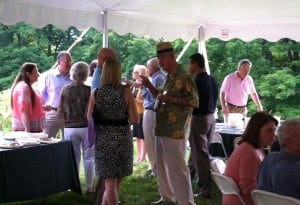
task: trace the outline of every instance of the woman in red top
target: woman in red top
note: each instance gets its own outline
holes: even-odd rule
[[[12,119],[12,128],[14,131],[37,132],[42,132],[43,128],[44,128],[45,122],[44,107],[43,109],[41,98],[38,93],[33,90],[32,85],[34,83],[37,81],[39,75],[37,65],[33,63],[24,63],[21,67],[20,71],[16,77],[11,90],[11,97]]]

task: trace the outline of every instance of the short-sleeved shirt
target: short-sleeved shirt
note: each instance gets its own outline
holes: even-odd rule
[[[45,126],[45,116],[44,109],[42,105],[42,101],[41,98],[37,92],[34,93],[35,103],[34,107],[32,104],[31,97],[30,88],[24,81],[20,81],[15,87],[13,90],[12,96],[13,100],[12,119],[12,127],[14,131],[25,131],[25,128],[23,122],[21,118],[21,113],[25,110],[27,110],[29,114],[29,120],[30,132],[41,131],[42,131]]]
[[[249,94],[256,93],[256,91],[252,77],[248,75],[242,80],[242,79],[238,77],[237,72],[230,74],[226,76],[222,84],[221,89],[220,91],[225,93],[225,96],[226,102],[230,103],[237,106],[245,106],[247,103]]]
[[[171,103],[162,104],[156,115],[156,123],[155,136],[168,137],[175,139],[183,139],[185,136],[185,130],[188,117],[191,113],[193,105],[195,108],[198,104],[198,98],[196,86],[193,80],[190,75],[179,66],[172,74],[167,76],[167,80],[163,90],[159,90],[159,91],[171,96],[179,98],[184,98],[189,101],[191,106],[187,107],[181,106],[177,104]]]

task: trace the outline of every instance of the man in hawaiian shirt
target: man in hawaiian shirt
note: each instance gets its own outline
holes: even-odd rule
[[[198,97],[195,84],[191,77],[187,73],[176,61],[175,52],[170,42],[162,42],[157,45],[157,56],[160,65],[167,73],[167,79],[164,85],[161,89],[157,89],[151,84],[147,78],[143,78],[142,82],[144,86],[148,88],[154,97],[158,98],[161,102],[161,105],[157,111],[155,132],[156,138],[157,175],[158,179],[159,190],[161,197],[158,201],[152,202],[152,204],[159,204],[163,202],[171,202],[183,205],[195,205],[194,201],[189,171],[185,159],[186,146],[185,133],[187,126],[187,121],[192,109],[198,106]]]

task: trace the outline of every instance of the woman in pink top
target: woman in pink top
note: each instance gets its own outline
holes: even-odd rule
[[[37,81],[39,75],[37,65],[33,63],[24,63],[21,67],[21,69],[16,78],[12,86],[11,97],[12,119],[12,127],[14,131],[37,132],[42,132],[45,124],[45,120],[44,109],[42,105],[41,97],[33,90],[32,85],[34,83]]]
[[[275,132],[278,122],[274,117],[269,114],[265,112],[258,112],[252,116],[238,145],[228,160],[225,172],[225,175],[231,177],[239,187],[242,196],[247,205],[253,205],[253,202],[251,198],[251,192],[256,188],[259,169],[262,161],[265,155],[264,148],[265,146],[269,146],[273,144],[275,137]],[[239,198],[235,195],[223,195],[222,205],[241,205]]]

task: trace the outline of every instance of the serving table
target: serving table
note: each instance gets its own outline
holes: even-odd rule
[[[224,146],[227,153],[229,157],[233,151],[234,147],[234,139],[242,135],[244,131],[244,127],[236,127],[230,126],[225,123],[216,123],[215,132],[219,133],[221,135]],[[225,157],[223,152],[222,149],[221,145],[215,143],[210,145],[210,153],[212,156],[216,156]]]
[[[81,189],[79,177],[75,162],[75,160],[72,145],[70,141],[62,141],[56,143],[36,145],[10,149],[0,149],[0,202],[13,202],[33,199],[46,196],[60,192],[71,190],[81,194]]]

